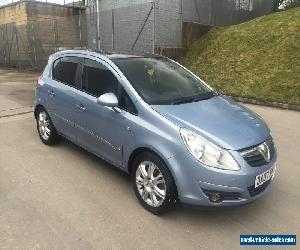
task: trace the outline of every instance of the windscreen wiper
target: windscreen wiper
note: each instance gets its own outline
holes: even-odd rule
[[[199,96],[190,97],[184,98],[171,102],[171,105],[177,105],[187,103],[198,102],[198,101],[210,99],[211,97],[216,96],[215,92],[211,91],[212,92],[209,92]]]

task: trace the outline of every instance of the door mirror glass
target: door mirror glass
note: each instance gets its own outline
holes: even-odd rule
[[[110,107],[115,108],[113,107],[118,107],[118,100],[115,94],[113,93],[107,93],[102,95],[97,99],[97,103],[103,106]]]

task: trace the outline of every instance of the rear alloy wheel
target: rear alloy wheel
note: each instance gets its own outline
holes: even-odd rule
[[[48,114],[45,110],[41,108],[38,112],[37,115],[36,119],[37,121],[37,127],[40,138],[44,144],[48,145],[52,145],[56,143],[58,140],[58,136],[56,131]]]
[[[160,214],[164,212],[174,205],[176,201],[177,194],[175,184],[170,172],[160,158],[153,154],[147,153],[142,153],[134,162],[134,170],[132,174],[132,180],[134,188],[136,195],[143,207],[149,211],[154,214]]]

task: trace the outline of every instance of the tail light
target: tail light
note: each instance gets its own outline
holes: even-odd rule
[[[37,81],[37,85],[43,85],[43,75],[41,74],[38,79]]]

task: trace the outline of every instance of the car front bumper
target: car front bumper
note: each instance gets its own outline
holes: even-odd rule
[[[177,187],[179,198],[182,203],[195,206],[229,206],[246,204],[255,200],[264,195],[269,189],[272,183],[273,178],[257,188],[254,187],[256,176],[265,172],[275,165],[276,168],[277,156],[276,151],[270,163],[260,167],[252,167],[247,164],[237,151],[231,151],[232,154],[240,165],[241,169],[237,171],[224,170],[208,167],[200,163],[188,152],[183,152],[181,154],[168,159],[168,163],[173,174]],[[222,196],[222,201],[217,203],[211,202],[209,198],[212,193],[217,193]]]

